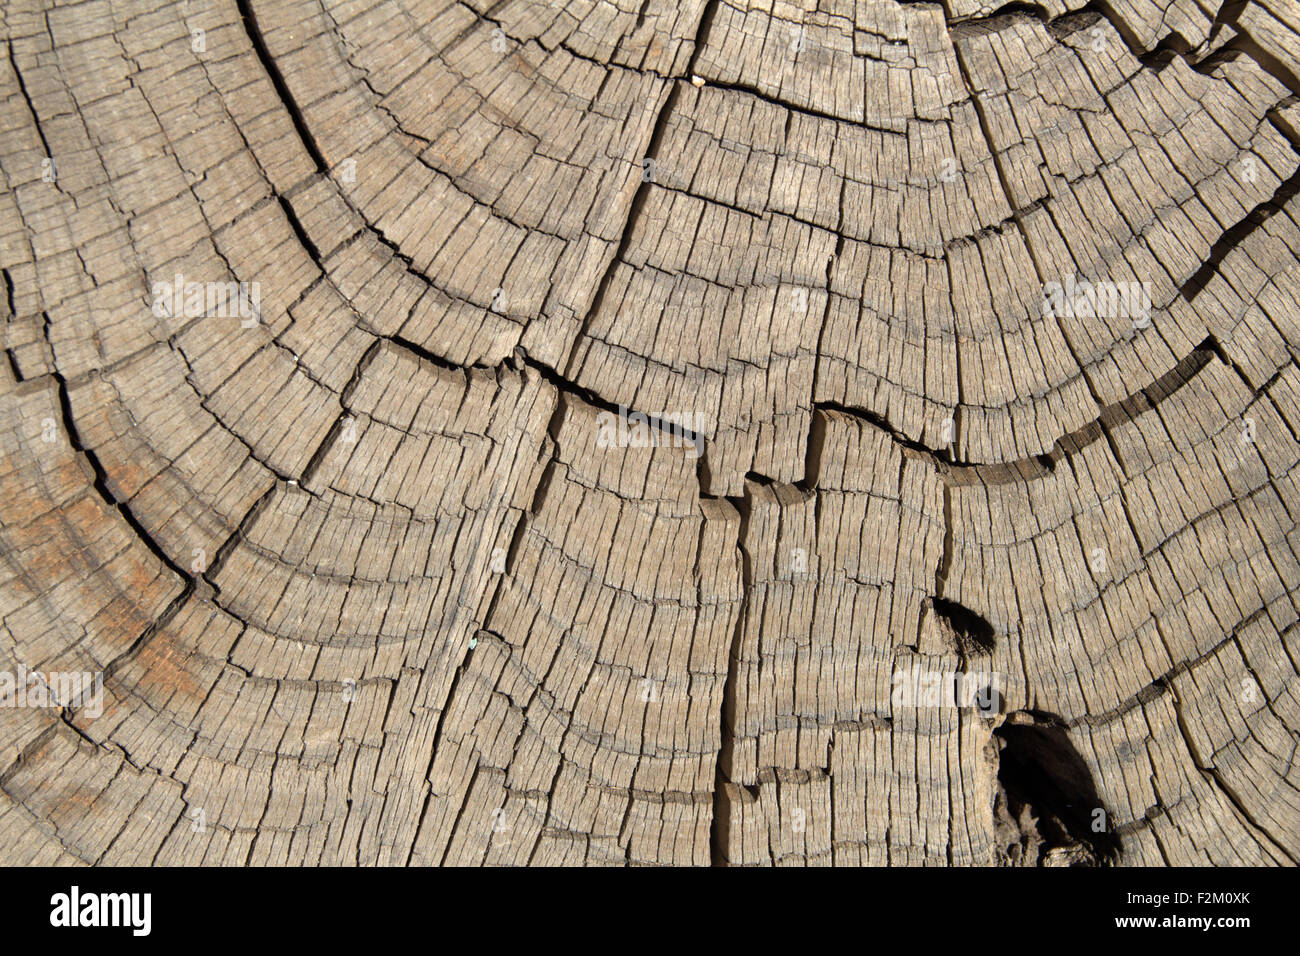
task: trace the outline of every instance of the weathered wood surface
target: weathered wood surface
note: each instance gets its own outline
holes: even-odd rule
[[[53,3],[11,0],[0,15],[0,246],[6,362],[0,364],[0,671],[103,673],[101,701],[0,709],[0,861],[9,863],[402,864],[1293,864],[1300,853],[1300,441],[1300,7],[1295,0],[1122,0],[1082,13],[1080,0],[1000,13],[995,4],[732,0],[275,0]],[[1069,277],[1147,285],[1148,320],[1043,309],[1046,288]],[[154,304],[157,282],[258,283],[254,320]],[[915,672],[981,675],[980,706],[928,706],[897,694]],[[620,407],[688,427],[644,447],[602,440]]]

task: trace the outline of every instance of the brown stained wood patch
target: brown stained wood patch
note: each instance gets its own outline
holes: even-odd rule
[[[142,647],[137,658],[138,681],[133,690],[159,700],[165,700],[175,692],[195,699],[201,694],[202,690],[190,665],[190,656],[177,647],[174,636],[169,629],[163,629],[157,636]]]
[[[0,789],[23,810],[0,818],[8,862],[432,865],[1286,865],[1300,861],[1300,807],[1289,759],[1300,741],[1295,642],[1300,629],[1300,140],[1296,15],[1284,0],[1015,4],[991,14],[983,0],[754,3],[726,0],[382,4],[294,6],[258,0],[205,4],[206,46],[181,10],[11,2],[0,25],[0,348],[0,657],[9,668],[95,667],[107,681],[103,704],[0,716]],[[156,291],[179,275],[203,293],[197,312]],[[207,829],[143,825],[140,806],[163,821],[205,812]]]

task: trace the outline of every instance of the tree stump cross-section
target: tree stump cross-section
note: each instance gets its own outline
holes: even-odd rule
[[[0,330],[0,861],[13,864],[398,865],[1292,865],[1300,858],[1300,7],[1296,0],[1064,0],[1003,6],[976,0],[178,0],[11,0],[0,17]]]

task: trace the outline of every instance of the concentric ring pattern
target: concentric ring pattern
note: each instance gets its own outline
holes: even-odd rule
[[[5,361],[0,371],[0,859],[8,863],[397,864],[1294,864],[1300,851],[1300,530],[1300,9],[1295,0],[1121,0],[996,8],[975,0],[455,0],[11,0],[0,14],[0,253]]]

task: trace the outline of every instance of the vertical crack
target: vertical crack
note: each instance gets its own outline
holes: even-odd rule
[[[315,139],[308,130],[305,118],[267,46],[257,18],[252,9],[251,0],[236,0],[236,5],[246,26],[246,31],[256,54],[286,110],[298,135],[321,175],[327,175],[329,167]]]
[[[716,867],[729,865],[731,819],[730,802],[726,790],[732,785],[727,776],[734,754],[735,734],[734,727],[737,716],[737,672],[749,598],[753,582],[753,571],[751,559],[744,546],[748,528],[752,503],[747,490],[744,497],[736,504],[739,514],[736,548],[741,561],[742,583],[741,600],[727,658],[727,669],[719,718],[719,747],[716,767],[710,841],[710,853],[711,865]]]

